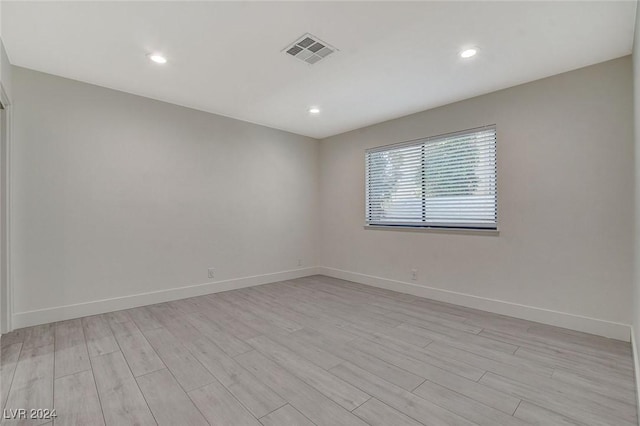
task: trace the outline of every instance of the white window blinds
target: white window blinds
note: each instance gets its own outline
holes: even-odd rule
[[[496,126],[485,127],[366,150],[366,221],[369,225],[497,229],[496,154]]]

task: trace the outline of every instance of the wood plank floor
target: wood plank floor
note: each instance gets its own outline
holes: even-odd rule
[[[0,403],[6,411],[20,409],[57,409],[54,425],[323,425],[417,426],[422,425],[597,425],[624,426],[637,425],[633,365],[630,344],[599,337],[456,306],[322,276],[315,276],[17,330],[2,337]],[[50,419],[2,420],[2,424],[50,425]]]

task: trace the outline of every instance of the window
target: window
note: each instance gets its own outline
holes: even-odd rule
[[[366,150],[366,224],[371,225],[481,229],[497,229],[496,154],[496,126],[487,126],[480,128]]]

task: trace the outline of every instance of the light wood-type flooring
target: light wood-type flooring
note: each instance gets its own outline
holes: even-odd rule
[[[1,366],[1,402],[5,415],[16,409],[56,409],[55,425],[215,425],[254,426],[319,425],[429,426],[448,425],[599,425],[624,426],[637,425],[633,366],[630,344],[443,303],[327,277],[315,276],[16,330],[2,337]],[[5,421],[1,424],[47,424],[49,420]]]

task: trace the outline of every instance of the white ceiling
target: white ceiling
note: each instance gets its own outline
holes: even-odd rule
[[[2,2],[2,35],[12,64],[319,138],[321,138],[514,85],[630,54],[634,30],[635,0],[626,1],[538,2],[89,2]],[[307,31],[341,50],[312,67],[280,51]],[[156,50],[165,54],[169,61],[164,67],[149,62],[145,55]],[[459,58],[457,53],[466,46],[479,46],[480,53],[470,61]],[[313,104],[322,108],[320,116],[309,116],[307,109]]]

